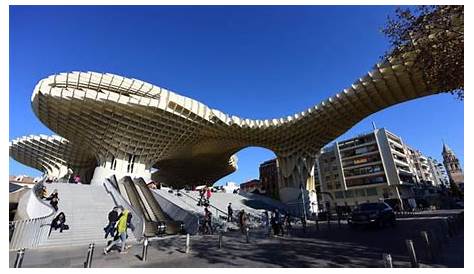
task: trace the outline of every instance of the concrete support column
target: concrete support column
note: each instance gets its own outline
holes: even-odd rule
[[[309,156],[309,153],[299,154],[295,153],[284,157],[280,156],[277,157],[277,164],[279,172],[279,193],[281,201],[288,204],[293,208],[303,211],[302,191],[303,192],[305,204],[310,205],[309,191],[314,190],[315,185],[314,176],[314,171],[316,160],[315,156]],[[308,205],[305,209],[308,213],[310,209]],[[300,190],[302,185],[303,191]],[[311,200],[315,199],[313,196]]]
[[[147,182],[151,181],[151,172],[145,169],[145,164],[141,163],[134,163],[133,173],[127,171],[127,166],[128,162],[123,160],[117,159],[116,169],[114,170],[107,167],[110,167],[110,163],[106,163],[106,167],[100,166],[96,167],[93,174],[91,181],[91,185],[101,185],[105,180],[113,175],[119,180],[125,176],[130,176],[132,179],[140,177],[144,179],[146,183]]]

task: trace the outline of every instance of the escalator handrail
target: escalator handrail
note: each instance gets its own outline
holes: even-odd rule
[[[137,178],[133,179],[133,181],[136,186],[139,187],[148,203],[152,212],[156,219],[164,219],[159,221],[168,222],[172,222],[172,219],[162,210],[161,209],[158,203],[151,192],[146,185],[145,181],[141,178]],[[159,212],[155,212],[157,211],[156,207],[160,208]],[[152,206],[151,203],[156,203]],[[161,214],[163,218],[160,217]],[[148,193],[145,191],[149,191]]]
[[[134,207],[130,205],[113,185],[113,184],[108,177],[104,183],[104,185],[106,189],[112,196],[115,200],[116,205],[121,204],[129,210],[135,218],[139,220],[139,224],[133,232],[136,239],[139,241],[144,237],[145,233],[145,220],[142,214],[138,213]],[[132,220],[133,222],[133,217]]]
[[[229,215],[225,212],[214,206],[210,204],[209,203],[209,207],[210,207],[221,213],[226,217]],[[188,197],[197,202],[199,202],[199,200],[184,192],[182,192],[180,191],[179,193]]]
[[[144,216],[145,221],[152,221],[152,220],[149,214],[150,214],[146,208],[136,188],[132,178],[129,176],[125,176],[119,181],[123,180],[122,184],[123,184],[127,192],[127,195],[130,201],[130,205],[131,204],[135,203],[130,200],[131,197],[134,201],[136,198],[137,205],[135,206],[140,208],[134,208],[138,211],[140,211],[142,216]]]

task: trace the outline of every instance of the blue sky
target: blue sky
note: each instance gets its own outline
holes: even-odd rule
[[[193,6],[176,7],[170,6],[90,6],[10,6],[10,110],[9,139],[31,134],[53,134],[36,117],[31,109],[30,99],[33,88],[39,80],[51,74],[76,70],[85,71],[109,72],[146,81],[195,99],[229,114],[255,119],[280,117],[300,112],[347,87],[371,68],[388,48],[387,40],[380,31],[388,15],[393,14],[395,6],[301,6],[295,7],[269,6]],[[464,163],[464,104],[448,93],[419,99],[398,105],[374,114],[362,121],[338,139],[344,139],[372,129],[372,122],[399,135],[410,145],[421,150],[426,155],[441,159],[441,138],[445,140]],[[238,153],[238,171],[220,180],[218,184],[230,181],[241,182],[258,176],[258,164],[275,156],[272,152],[261,148],[248,148]],[[36,176],[41,173],[10,160],[10,174],[28,174]]]

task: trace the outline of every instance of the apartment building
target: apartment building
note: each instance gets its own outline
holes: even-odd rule
[[[409,159],[402,139],[396,135],[383,128],[343,141],[337,142],[323,151],[317,162],[317,180],[322,193],[321,198],[323,206],[328,204],[332,207],[339,206],[354,206],[360,203],[383,200],[395,206],[397,204],[401,208],[414,203],[414,194],[412,188],[415,182],[415,177],[410,167]]]

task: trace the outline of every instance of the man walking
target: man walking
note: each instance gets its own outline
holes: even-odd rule
[[[106,255],[113,246],[119,243],[121,243],[120,250],[121,255],[126,253],[125,248],[126,244],[127,232],[127,223],[129,211],[125,208],[124,210],[120,216],[118,221],[117,226],[118,239],[115,240],[111,242],[108,246],[104,248],[104,254]]]
[[[205,222],[205,229],[206,234],[209,233],[212,235],[213,234],[212,219],[212,213],[207,209],[209,208],[205,207],[205,214],[204,218]]]
[[[118,207],[114,207],[109,213],[108,215],[108,219],[109,223],[108,224],[104,229],[105,233],[105,237],[103,238],[107,238],[110,233],[110,236],[113,236],[114,234],[115,225],[118,220],[119,214],[118,209],[119,211]]]
[[[227,211],[228,209],[228,215],[227,220],[228,222],[232,222],[233,212],[232,205],[230,202],[228,205]]]

